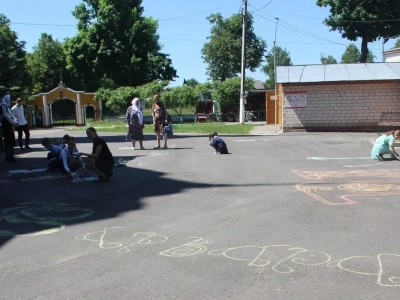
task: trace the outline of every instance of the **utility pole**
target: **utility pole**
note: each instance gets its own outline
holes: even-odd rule
[[[246,32],[247,10],[247,0],[243,0],[243,15],[242,36],[242,49],[241,70],[241,79],[240,100],[239,121],[242,125],[244,122],[244,115],[245,111],[244,107],[245,97],[245,79],[246,57]]]
[[[274,100],[275,108],[275,118],[274,116],[275,122],[274,121],[275,128],[275,132],[276,134],[277,126],[277,101],[278,103],[277,94],[277,85],[276,80],[277,82],[277,77],[276,70],[277,72],[276,59],[276,45],[277,29],[279,18],[274,17],[277,21],[276,20],[275,34],[274,45],[273,49],[274,53],[273,52],[274,58],[274,84],[275,96]]]

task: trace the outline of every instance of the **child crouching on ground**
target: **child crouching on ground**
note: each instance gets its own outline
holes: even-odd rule
[[[48,168],[49,171],[53,171],[61,168],[61,161],[60,154],[62,150],[62,147],[57,145],[53,144],[49,138],[45,138],[42,140],[42,144],[49,152],[47,156],[47,160]]]
[[[218,136],[217,132],[215,132],[209,134],[209,144],[215,149],[215,153],[213,154],[228,154],[228,151],[227,146],[223,139]]]

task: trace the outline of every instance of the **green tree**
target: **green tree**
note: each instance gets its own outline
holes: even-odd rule
[[[104,88],[100,88],[95,94],[95,99],[98,100],[100,99],[105,102],[107,108],[115,112],[119,112],[123,111],[126,107],[130,105],[133,98],[139,98],[146,103],[148,107],[152,102],[154,94],[161,94],[162,92],[169,83],[168,81],[154,81],[143,85],[135,87],[125,86],[114,89]]]
[[[4,15],[0,13],[0,85],[8,89],[12,88],[17,91],[21,92],[25,88],[28,83],[24,68],[25,68],[25,42],[21,41],[18,41],[17,33],[11,30],[10,25],[10,20]]]
[[[274,65],[274,50],[272,47],[272,50],[267,54],[266,59],[266,63],[267,64],[262,67],[262,71],[268,76],[268,78],[265,83],[265,84],[266,89],[274,89],[275,85],[275,78],[274,74],[275,70]],[[275,52],[276,60],[276,66],[289,66],[293,65],[293,63],[290,57],[290,53],[285,49],[281,48],[280,46],[276,46]]]
[[[323,63],[324,65],[331,64],[336,64],[338,63],[336,59],[331,55],[327,56],[324,55],[326,54],[321,53],[320,60],[322,65]]]
[[[341,61],[341,63],[345,63],[349,64],[354,63],[360,63],[361,61],[361,55],[360,51],[357,46],[353,45],[355,44],[350,44],[346,49],[342,56]],[[366,63],[370,63],[374,62],[374,60],[375,56],[370,52],[368,52],[367,59]]]
[[[108,86],[112,85],[117,86],[138,86],[156,80],[171,80],[177,77],[176,72],[168,55],[161,52],[161,47],[157,33],[158,22],[152,18],[143,16],[142,0],[127,0],[123,1],[105,0],[82,0],[72,13],[78,19],[78,35],[66,41],[67,60],[68,66],[76,75],[82,77],[85,90],[95,90],[100,87],[101,82],[106,82]]]
[[[400,39],[397,39],[397,40],[393,48],[400,48]]]
[[[211,95],[212,95],[212,99],[218,102],[219,106],[222,111],[227,110],[232,110],[239,106],[241,80],[241,77],[233,77],[227,79],[224,81],[214,81],[212,90]],[[248,91],[254,89],[254,79],[247,76],[245,84],[245,89]]]
[[[399,31],[398,22],[391,21],[399,18],[400,12],[400,1],[396,0],[376,0],[372,1],[348,0],[317,0],[317,5],[321,7],[330,7],[330,16],[324,20],[324,23],[330,27],[334,31],[339,31],[343,37],[351,41],[355,41],[361,38],[361,51],[360,62],[365,63],[368,58],[368,43],[376,41],[379,38],[398,35]]]
[[[225,20],[220,13],[213,14],[208,17],[209,22],[213,25],[211,29],[211,34],[208,38],[208,41],[202,49],[202,57],[207,66],[207,73],[210,79],[223,81],[229,78],[237,76],[241,70],[242,31],[242,14],[235,14]],[[246,29],[246,69],[253,71],[259,68],[262,62],[266,48],[266,44],[261,38],[256,36],[254,32],[252,15],[250,13],[247,18]]]
[[[29,74],[32,81],[32,90],[33,94],[49,91],[55,88],[60,80],[60,69],[65,77],[66,75],[65,66],[66,68],[66,57],[64,53],[63,44],[58,41],[53,39],[51,35],[44,33],[42,33],[37,45],[33,48],[33,52],[27,55],[27,71]],[[68,82],[64,80],[64,82]]]
[[[197,86],[189,85],[183,85],[185,86],[180,86],[166,89],[166,90],[162,92],[161,96],[166,105],[168,109],[175,111],[178,115],[182,115],[182,111],[184,108],[193,109],[194,112],[196,104],[200,101],[200,97],[199,90]]]
[[[187,80],[185,78],[184,81],[184,85],[193,86],[195,86],[199,84],[199,83],[196,79],[192,78],[191,78]]]

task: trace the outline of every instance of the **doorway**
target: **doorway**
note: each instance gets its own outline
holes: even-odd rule
[[[77,125],[76,106],[74,101],[65,97],[64,99],[58,99],[54,100],[49,104],[51,124],[53,126]]]

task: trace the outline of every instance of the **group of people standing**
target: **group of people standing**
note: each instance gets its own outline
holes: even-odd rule
[[[143,113],[141,107],[139,98],[134,98],[132,101],[132,105],[127,109],[125,121],[128,131],[127,136],[127,140],[130,140],[132,143],[132,150],[137,150],[136,146],[136,142],[140,143],[139,144],[140,150],[144,150],[143,142],[144,138],[143,130],[145,126],[144,121]],[[153,149],[161,149],[161,139],[165,140],[162,149],[167,149],[168,134],[167,133],[170,126],[171,120],[167,112],[165,104],[160,100],[160,95],[154,95],[154,102],[152,106],[152,116],[153,120],[154,130],[157,136],[157,144]]]
[[[18,98],[12,107],[11,95],[9,91],[6,91],[2,98],[0,105],[1,106],[0,113],[0,147],[4,149],[6,154],[5,159],[5,163],[15,162],[17,161],[14,156],[15,140],[15,131],[19,132],[18,133],[18,142],[19,146],[22,151],[31,149],[29,145],[30,139],[30,135],[28,123],[25,117],[25,113],[23,105],[23,99]],[[22,138],[24,133],[25,135],[25,143],[23,144]]]

